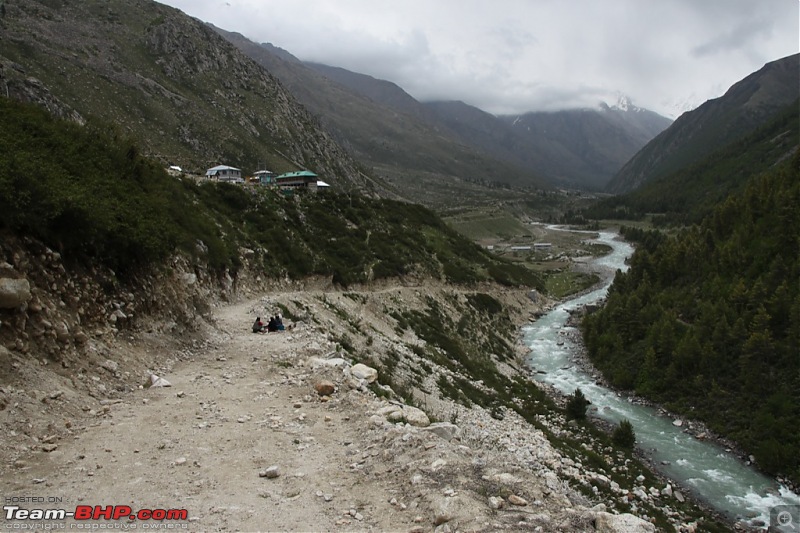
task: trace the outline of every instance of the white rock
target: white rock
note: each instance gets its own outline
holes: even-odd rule
[[[417,408],[409,406],[404,406],[402,411],[405,421],[412,426],[425,427],[430,425],[430,420],[425,412]]]
[[[30,283],[26,279],[0,278],[0,308],[11,309],[18,307],[31,299]]]
[[[63,321],[59,321],[55,324],[54,329],[56,336],[57,340],[62,343],[67,343],[70,339],[70,333],[68,325]]]
[[[449,442],[454,438],[459,437],[461,432],[459,427],[454,424],[446,422],[440,422],[438,423],[430,424],[430,426],[424,428],[424,431],[432,433],[438,436],[442,439]]]
[[[599,512],[594,515],[595,529],[598,533],[652,533],[656,531],[653,524],[631,514],[624,514],[616,515],[605,512]]]
[[[275,465],[273,465],[262,471],[258,473],[260,477],[264,477],[270,479],[278,478],[280,474],[279,467]]]
[[[363,379],[367,381],[367,383],[372,383],[377,380],[378,374],[377,370],[373,368],[367,366],[361,363],[358,363],[350,368],[351,374],[358,379]]]
[[[112,373],[117,371],[118,369],[118,365],[119,364],[114,361],[109,359],[100,364],[101,367],[107,370]]]
[[[349,367],[349,363],[345,359],[341,358],[337,358],[325,359],[316,357],[312,357],[308,359],[308,363],[311,368],[314,369],[322,367],[339,368],[345,368]]]
[[[489,505],[491,509],[497,510],[502,509],[505,503],[505,502],[502,497],[498,497],[492,496],[493,497],[489,497]]]
[[[506,485],[511,484],[521,483],[522,479],[509,473],[504,472],[493,475],[490,479],[498,483]]]
[[[431,465],[430,470],[431,468],[431,471],[435,472],[441,469],[445,466],[447,465],[447,461],[443,459],[439,458],[434,461]]]
[[[173,385],[165,379],[154,374],[151,374],[150,377],[151,388],[154,387],[170,387]]]

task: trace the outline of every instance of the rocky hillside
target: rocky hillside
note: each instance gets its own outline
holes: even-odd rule
[[[796,54],[766,64],[763,68],[733,85],[723,96],[706,102],[698,108],[679,117],[670,127],[655,138],[624,166],[608,185],[607,190],[614,193],[622,193],[632,191],[643,184],[688,168],[693,164],[701,161],[713,153],[746,137],[771,120],[800,97],[800,89],[797,81],[800,77],[800,55]],[[785,154],[793,152],[791,147]]]
[[[237,279],[217,278],[178,259],[166,275],[142,277],[123,291],[114,290],[114,273],[104,270],[75,271],[55,252],[31,240],[6,240],[2,250],[3,288],[0,415],[5,431],[0,448],[0,476],[11,495],[67,495],[89,505],[122,501],[136,508],[186,508],[189,530],[264,528],[328,530],[532,530],[645,532],[657,529],[710,530],[721,527],[628,453],[613,449],[609,438],[588,424],[567,423],[560,408],[528,380],[516,345],[517,327],[547,303],[532,301],[527,291],[490,284],[462,289],[428,281],[339,291],[323,282],[268,282],[245,254]],[[292,331],[259,335],[249,332],[253,318],[281,313]],[[6,290],[10,278],[18,290]]]
[[[365,177],[354,160],[321,129],[316,119],[303,109],[275,78],[202,23],[177,10],[149,0],[68,2],[40,2],[33,0],[16,0],[3,3],[3,17],[0,26],[0,78],[5,95],[39,102],[51,109],[63,109],[72,116],[91,117],[117,125],[122,133],[144,146],[146,153],[163,161],[200,174],[215,164],[229,164],[249,172],[265,167],[277,172],[309,168],[338,186],[380,189],[381,185]]]

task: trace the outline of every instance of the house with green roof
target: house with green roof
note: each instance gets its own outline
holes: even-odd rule
[[[314,173],[308,170],[299,171],[286,173],[280,175],[275,178],[275,182],[277,186],[283,189],[293,190],[294,189],[307,189],[316,192],[317,188],[318,176]]]

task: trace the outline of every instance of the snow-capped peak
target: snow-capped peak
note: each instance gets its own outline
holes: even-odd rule
[[[612,105],[601,101],[599,104],[599,108],[603,111],[634,112],[642,111],[642,109],[634,105],[630,97],[621,93],[617,93],[616,99],[616,103]]]
[[[612,107],[622,111],[636,110],[636,106],[634,106],[630,98],[626,95],[620,94],[618,97],[616,105]]]

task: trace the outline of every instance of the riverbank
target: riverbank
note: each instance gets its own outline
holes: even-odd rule
[[[631,419],[640,441],[640,457],[667,479],[678,479],[684,493],[694,495],[696,500],[715,509],[716,514],[729,520],[746,519],[750,524],[738,523],[738,527],[758,528],[769,519],[769,507],[783,502],[776,495],[778,484],[768,478],[760,477],[747,465],[748,457],[731,442],[720,438],[701,424],[688,421],[650,403],[614,390],[589,361],[584,350],[577,322],[584,309],[601,305],[605,292],[598,290],[551,307],[551,312],[529,329],[527,334],[534,360],[531,365],[539,382],[551,383],[550,390],[561,396],[571,394],[575,388],[581,388],[589,399],[599,401],[591,414],[605,429],[611,429],[623,418]],[[617,270],[605,260],[604,271]],[[620,269],[624,264],[624,257],[615,258]],[[610,241],[610,235],[604,235],[603,243]],[[676,449],[676,454],[671,456],[667,449]],[[659,433],[669,440],[660,441]],[[740,502],[741,506],[731,506],[735,502]],[[794,503],[790,496],[785,502]],[[734,464],[727,464],[729,456]],[[743,482],[734,486],[739,478]],[[648,444],[657,441],[661,444]]]
[[[693,419],[671,411],[662,405],[629,391],[615,388],[595,366],[591,363],[580,332],[579,314],[572,314],[569,328],[575,328],[565,333],[576,348],[575,355],[570,361],[587,374],[592,376],[598,383],[623,397],[632,404],[644,406],[657,410],[661,416],[671,419],[676,426],[682,428],[682,432],[693,437],[698,440],[711,442],[717,445],[726,452],[736,456],[744,466],[757,468],[752,454],[742,448],[738,443],[715,432],[711,429],[701,420]],[[791,491],[797,493],[800,489],[788,480],[776,477],[771,477],[777,485],[782,485]],[[766,477],[770,474],[763,473]]]

